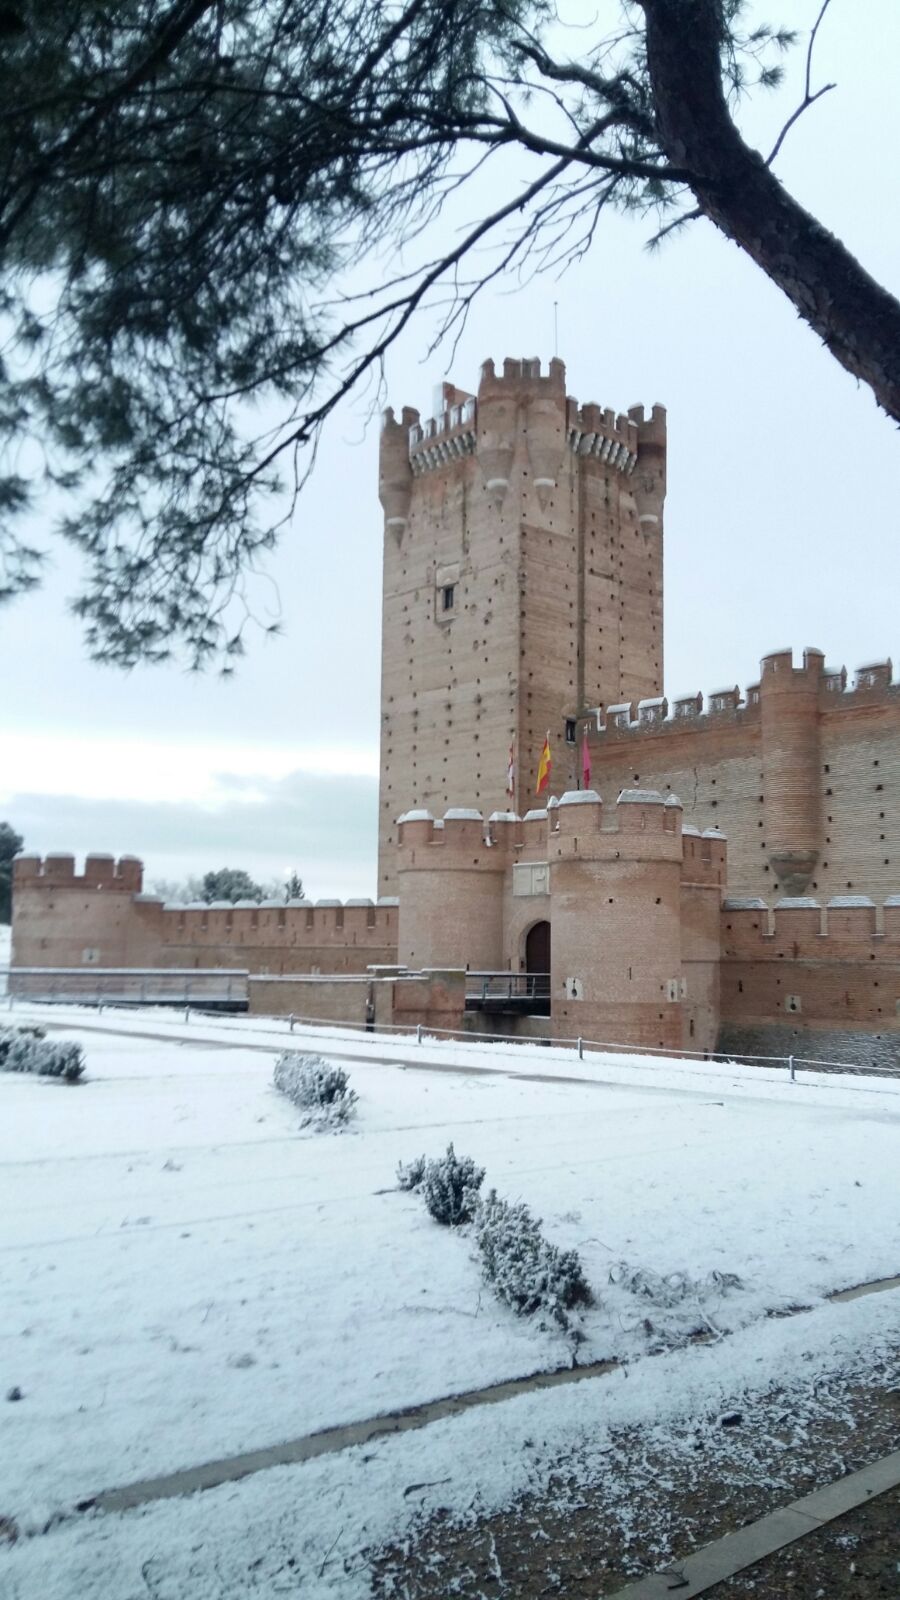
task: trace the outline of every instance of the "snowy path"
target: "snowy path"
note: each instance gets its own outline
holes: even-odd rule
[[[653,1537],[646,1513],[658,1505],[664,1550],[666,1481],[658,1483],[647,1506],[647,1467],[656,1456],[697,1469],[692,1446],[697,1424],[704,1421],[702,1471],[726,1474],[738,1495],[742,1477],[766,1486],[776,1505],[792,1497],[777,1488],[792,1485],[788,1456],[781,1465],[771,1459],[772,1438],[786,1409],[802,1440],[822,1415],[843,1416],[845,1380],[860,1368],[861,1352],[876,1366],[896,1343],[897,1312],[886,1294],[839,1309],[836,1318],[830,1308],[744,1330],[731,1342],[673,1354],[598,1383],[530,1395],[334,1456],[262,1472],[240,1483],[114,1515],[87,1514],[0,1553],[0,1592],[5,1600],[175,1600],[273,1600],[285,1594],[309,1595],[310,1600],[372,1600],[370,1550],[406,1539],[409,1527],[436,1511],[455,1517],[507,1507],[525,1493],[545,1494],[552,1480],[560,1504],[559,1469],[599,1484],[624,1536]],[[759,1403],[759,1424],[769,1433],[767,1457],[756,1466],[753,1432],[746,1440],[723,1434],[715,1419],[737,1399],[752,1412]],[[637,1459],[638,1483],[608,1472],[609,1451],[626,1428],[646,1453]],[[576,1511],[584,1503],[576,1480],[562,1497]],[[643,1512],[632,1505],[640,1486]],[[824,1482],[841,1470],[835,1460]]]
[[[482,1406],[505,1403],[519,1397],[567,1385],[590,1382],[622,1370],[625,1362],[612,1359],[574,1367],[560,1368],[494,1384],[356,1422],[346,1423],[278,1444],[224,1458],[110,1490],[79,1504],[77,1510],[121,1511],[231,1483],[275,1467],[305,1462],[434,1424]],[[900,1276],[842,1290],[827,1297],[836,1305],[877,1293],[893,1293],[900,1288]],[[713,1334],[703,1329],[689,1344],[712,1343]],[[662,1350],[641,1358],[644,1362],[660,1359]],[[783,1316],[806,1315],[806,1308],[799,1307]]]

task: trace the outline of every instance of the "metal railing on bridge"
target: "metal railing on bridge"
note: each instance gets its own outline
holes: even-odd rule
[[[535,973],[503,971],[499,972],[468,972],[466,988],[466,1009],[498,1013],[513,1013],[525,1015],[550,1015],[550,975],[546,973]]]
[[[248,1002],[248,971],[241,969],[181,969],[12,967],[0,976],[0,993],[4,992],[2,978],[6,979],[5,991],[11,1001],[20,1000],[49,1003],[66,1001],[84,1005],[173,1005],[246,1011]]]

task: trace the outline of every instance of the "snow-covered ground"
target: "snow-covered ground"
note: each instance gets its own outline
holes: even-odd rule
[[[44,1010],[13,1014],[69,1022],[86,1047],[90,1081],[76,1087],[0,1075],[0,1395],[18,1386],[23,1400],[0,1405],[0,1512],[32,1530],[102,1489],[569,1361],[566,1336],[501,1308],[481,1281],[469,1238],[433,1225],[416,1195],[393,1191],[396,1162],[454,1145],[487,1168],[486,1185],[531,1205],[554,1242],[579,1249],[598,1304],[583,1315],[578,1361],[622,1356],[631,1374],[521,1397],[407,1435],[124,1516],[79,1520],[0,1555],[0,1595],[17,1600],[155,1594],[213,1600],[250,1591],[249,1563],[294,1527],[299,1567],[314,1575],[335,1537],[346,1555],[397,1530],[408,1510],[403,1486],[441,1478],[441,1504],[495,1503],[535,1481],[553,1454],[620,1421],[660,1425],[687,1407],[713,1408],[738,1390],[876,1351],[897,1327],[896,1292],[839,1306],[821,1304],[829,1291],[900,1270],[900,1189],[896,1183],[900,1084],[854,1080],[811,1088],[743,1070],[595,1057],[582,1063],[547,1049],[445,1047],[439,1071],[416,1070],[416,1046],[376,1036],[351,1042],[398,1064],[352,1063],[360,1111],[352,1130],[335,1136],[301,1132],[298,1113],[271,1088],[273,1053],[286,1042],[277,1023]],[[674,1308],[645,1301],[627,1288],[617,1266],[661,1274],[688,1273],[698,1288]],[[363,1565],[327,1563],[306,1593],[352,1597],[368,1592]],[[707,1347],[676,1348],[697,1325],[732,1335]],[[508,1068],[525,1077],[473,1076],[453,1066]],[[815,1309],[786,1321],[764,1314],[801,1304]],[[140,1568],[165,1549],[151,1587]],[[738,1274],[742,1284],[723,1293],[714,1274]],[[579,1070],[591,1083],[545,1081]]]

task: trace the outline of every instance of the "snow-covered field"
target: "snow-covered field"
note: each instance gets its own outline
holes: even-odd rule
[[[359,1117],[339,1136],[300,1131],[298,1112],[271,1088],[273,1054],[285,1041],[265,1022],[86,1014],[64,1014],[87,1048],[89,1081],[77,1087],[0,1075],[0,1395],[18,1386],[24,1398],[0,1406],[0,1513],[32,1531],[100,1490],[570,1361],[567,1336],[500,1307],[482,1282],[469,1238],[433,1225],[417,1196],[393,1190],[397,1160],[441,1153],[449,1140],[487,1168],[486,1185],[532,1206],[553,1241],[579,1250],[598,1303],[582,1315],[578,1361],[625,1357],[628,1373],[522,1397],[394,1438],[120,1517],[82,1517],[0,1554],[2,1600],[84,1597],[214,1600],[247,1593],[276,1536],[294,1529],[299,1594],[366,1595],[365,1563],[324,1560],[336,1537],[345,1557],[397,1530],[409,1510],[403,1486],[440,1478],[441,1505],[502,1504],[566,1445],[620,1422],[661,1424],[687,1406],[710,1408],[791,1368],[847,1361],[886,1342],[897,1325],[896,1292],[837,1306],[821,1303],[829,1291],[900,1271],[900,1186],[896,1183],[900,1084],[850,1080],[816,1089],[732,1068],[700,1069],[596,1057],[581,1064],[544,1049],[445,1048],[439,1071],[416,1070],[415,1047],[372,1037],[364,1045],[399,1064],[352,1063]],[[618,1264],[658,1274],[688,1273],[698,1287],[674,1307],[646,1301],[627,1288]],[[698,1325],[732,1336],[703,1347],[678,1345]],[[514,1079],[449,1070],[455,1063],[542,1075]],[[814,1309],[785,1321],[765,1314],[800,1304]],[[741,1284],[723,1293],[714,1274],[738,1274]],[[579,1069],[592,1083],[543,1081]],[[154,1560],[152,1586],[140,1570]]]

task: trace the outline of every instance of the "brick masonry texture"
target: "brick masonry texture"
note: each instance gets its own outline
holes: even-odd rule
[[[779,895],[813,894],[822,900],[855,893],[883,900],[900,889],[900,687],[891,683],[891,662],[859,669],[851,689],[843,672],[826,672],[820,651],[807,650],[799,666],[786,651],[764,658],[760,681],[741,698],[738,689],[711,695],[702,711],[702,694],[640,713],[632,706],[591,736],[593,780],[605,790],[638,783],[680,796],[686,822],[722,828],[729,841],[729,894],[777,899]]]

